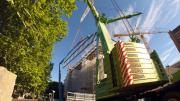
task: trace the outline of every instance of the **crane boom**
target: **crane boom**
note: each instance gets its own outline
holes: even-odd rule
[[[133,33],[127,34],[115,34],[112,36],[117,37],[127,36],[134,35],[140,35],[140,37],[142,40],[145,46],[149,53],[151,53],[151,49],[150,46],[149,46],[147,41],[144,36],[146,34],[151,34],[164,33],[168,33],[168,31],[159,31],[145,32],[139,32],[141,31]]]
[[[152,32],[140,32],[130,33],[130,34],[137,35],[141,35],[144,34],[142,35],[146,34],[150,34],[163,33],[168,33],[168,31],[154,31]],[[114,34],[112,35],[115,37],[128,36],[130,35],[128,34]]]

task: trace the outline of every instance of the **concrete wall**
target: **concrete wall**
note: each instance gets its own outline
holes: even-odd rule
[[[179,71],[180,71],[180,61],[177,61],[177,62],[170,66],[166,68],[166,71],[168,75],[171,75]]]
[[[17,76],[14,74],[10,72],[5,68],[0,66],[0,101],[12,101],[12,93],[14,88],[15,82]]]

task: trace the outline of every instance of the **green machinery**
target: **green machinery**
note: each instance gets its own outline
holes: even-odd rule
[[[172,81],[175,82],[179,80],[180,80],[180,71],[177,72],[172,75],[173,77]]]
[[[145,52],[148,50],[143,50],[143,49],[144,47],[142,44],[133,42],[129,42],[130,45],[129,47],[127,42],[122,43],[125,45],[121,45],[122,42],[120,42],[114,43],[111,39],[111,37],[105,25],[116,21],[119,20],[125,19],[140,15],[142,13],[136,13],[122,17],[111,19],[106,18],[103,16],[99,15],[99,14],[96,9],[89,0],[85,0],[85,1],[88,5],[91,11],[95,18],[97,25],[98,29],[97,34],[101,41],[103,54],[104,56],[103,63],[104,67],[104,78],[100,80],[99,75],[100,75],[98,71],[99,67],[99,62],[97,58],[96,76],[97,80],[96,89],[96,96],[97,100],[99,100],[109,98],[120,95],[122,94],[120,92],[126,93],[127,92],[123,91],[124,88],[128,88],[134,85],[140,85],[140,87],[144,85],[144,84],[167,80],[167,77],[165,71],[160,69],[160,67],[163,68],[159,58],[156,52],[154,51],[150,57],[148,61],[149,61],[150,65],[143,65],[146,67],[143,67],[141,63],[131,64],[129,65],[137,67],[135,66],[141,65],[142,67],[143,68],[141,68],[137,70],[134,69],[134,71],[147,72],[143,75],[139,74],[135,74],[128,72],[133,70],[133,68],[129,69],[127,69],[128,73],[137,79],[138,80],[132,81],[127,81],[130,79],[126,79],[125,80],[126,76],[123,76],[126,69],[122,70],[122,68],[126,68],[126,65],[123,64],[124,61],[121,55],[125,54],[122,52],[125,52],[127,56],[128,61],[139,61],[140,59],[136,57],[135,56],[133,60],[132,57],[137,55],[137,56],[141,55],[141,51],[139,53],[135,54],[131,54],[130,50],[129,53],[122,50],[120,49],[124,49],[121,46],[125,47],[126,49],[130,48],[136,50],[141,50],[141,49]],[[148,74],[149,69],[151,71],[152,69],[153,73]],[[141,59],[142,63],[143,63],[145,59],[143,60]],[[137,48],[142,45],[143,47]],[[133,48],[131,47],[130,46],[135,46]],[[148,56],[144,56],[144,57],[148,57]]]

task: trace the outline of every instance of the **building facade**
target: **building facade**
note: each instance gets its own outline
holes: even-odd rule
[[[171,38],[175,44],[179,52],[180,52],[180,24],[179,26],[174,29],[175,30],[169,31],[169,34]]]

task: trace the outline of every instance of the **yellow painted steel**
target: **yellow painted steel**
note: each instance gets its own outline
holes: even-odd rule
[[[125,47],[125,51],[131,53],[142,53],[147,54],[148,53],[146,49],[142,48],[137,47],[139,48],[131,47]]]
[[[152,60],[151,59],[147,59],[135,58],[128,58],[128,62],[133,63],[131,62],[135,63],[139,62],[144,63],[152,63]]]
[[[143,74],[147,74],[156,73],[156,70],[155,69],[147,68],[131,68],[131,73],[134,74],[132,73],[137,74],[135,73]]]
[[[145,45],[143,44],[131,42],[124,42],[124,46],[129,47],[134,47],[145,48],[146,49]]]
[[[138,84],[151,82],[158,81],[159,79],[157,71],[150,56],[145,47],[144,44],[139,43],[127,42],[122,42],[117,45],[116,45],[119,52],[118,51],[120,61],[121,75],[124,88],[126,86],[127,86],[132,83],[133,84]],[[129,67],[126,66],[129,64]]]
[[[151,78],[139,80],[134,80],[134,83],[132,84],[139,84],[143,83],[154,82],[159,80],[158,76],[157,78],[152,78],[154,79]]]

